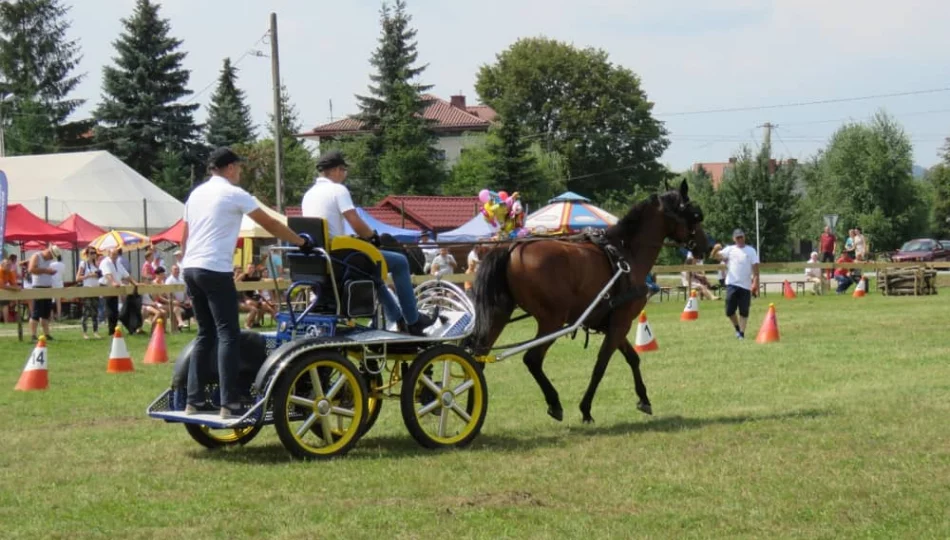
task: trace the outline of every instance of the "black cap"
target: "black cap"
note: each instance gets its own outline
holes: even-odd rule
[[[221,169],[233,163],[242,161],[244,160],[229,148],[225,147],[219,147],[212,152],[209,158],[209,165],[215,169]]]
[[[334,168],[340,166],[348,166],[342,153],[338,150],[331,150],[320,156],[317,165],[318,170],[322,171]]]

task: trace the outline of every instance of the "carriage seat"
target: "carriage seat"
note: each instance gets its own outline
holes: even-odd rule
[[[288,253],[286,257],[292,281],[311,285],[318,299],[317,312],[328,314],[332,313],[351,318],[372,316],[376,311],[378,301],[377,286],[388,272],[385,261],[377,248],[368,242],[355,238],[340,236],[330,241],[328,228],[323,218],[301,217],[289,217],[288,226],[295,232],[308,234],[313,238],[315,247],[323,249],[330,256],[332,263],[318,254]]]

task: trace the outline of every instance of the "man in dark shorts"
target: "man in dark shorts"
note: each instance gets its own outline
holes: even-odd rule
[[[735,244],[724,248],[719,244],[715,245],[710,257],[726,263],[727,273],[725,282],[727,287],[725,307],[727,316],[733,324],[738,339],[744,339],[744,334],[747,324],[752,296],[757,294],[759,283],[759,258],[755,249],[745,244],[745,235],[741,229],[736,229],[733,234]]]

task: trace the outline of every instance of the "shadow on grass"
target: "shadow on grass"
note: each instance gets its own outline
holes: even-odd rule
[[[519,437],[511,433],[482,434],[468,447],[462,450],[450,449],[443,451],[513,453],[545,448],[562,447],[571,441],[599,436],[617,436],[648,432],[667,433],[692,430],[721,425],[736,425],[749,423],[818,418],[832,415],[830,411],[818,409],[806,409],[781,413],[758,415],[754,414],[697,418],[689,418],[676,415],[646,419],[641,422],[625,422],[603,426],[593,425],[572,425],[554,435],[528,436]],[[423,448],[416,443],[407,432],[404,436],[375,436],[371,433],[360,441],[348,455],[338,459],[355,460],[373,460],[397,458],[419,458],[440,453]],[[289,463],[294,461],[281,444],[256,445],[252,442],[248,446],[214,451],[196,450],[189,453],[193,458],[243,464]]]

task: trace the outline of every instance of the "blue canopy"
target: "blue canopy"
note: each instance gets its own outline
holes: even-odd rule
[[[497,230],[487,223],[481,214],[474,217],[464,224],[453,230],[439,233],[437,237],[439,242],[474,242],[492,237]]]
[[[368,213],[362,208],[357,208],[357,213],[370,228],[376,230],[380,235],[387,234],[393,236],[398,242],[407,243],[417,242],[421,235],[420,231],[399,228],[384,223],[378,220]],[[346,234],[351,235],[356,234],[348,222],[344,221],[344,225]]]
[[[567,191],[556,197],[548,201],[549,203],[560,202],[572,201],[581,202],[590,202],[590,199],[582,196],[571,191]]]

